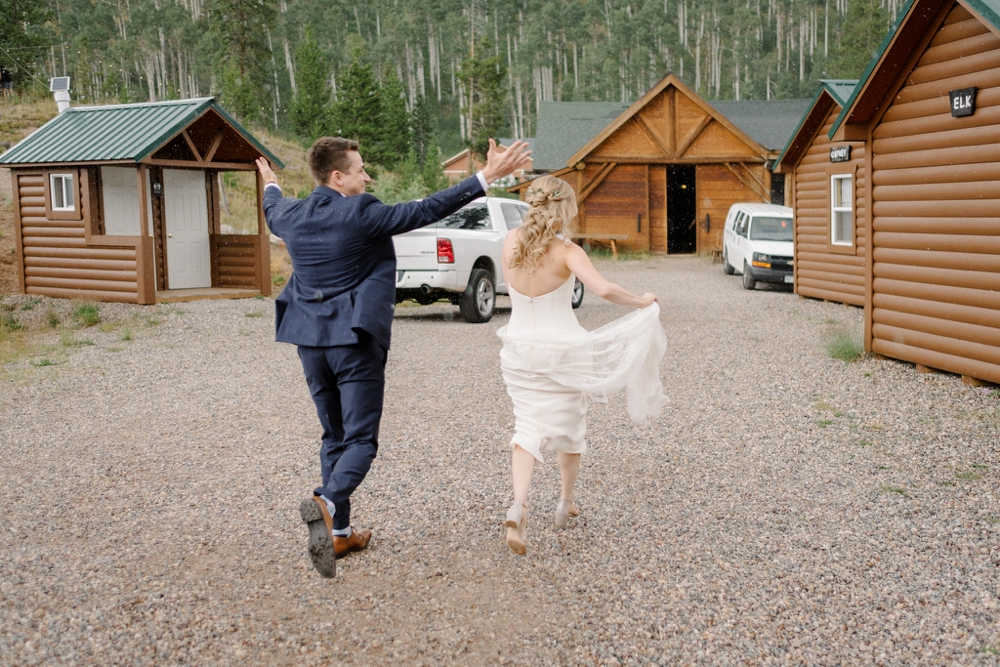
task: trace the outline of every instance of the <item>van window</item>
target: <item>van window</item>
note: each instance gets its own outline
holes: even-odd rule
[[[480,230],[492,228],[487,206],[482,203],[469,205],[455,213],[439,221],[435,227],[442,228],[460,229],[471,230]]]
[[[746,228],[746,224],[749,218],[746,214],[741,212],[737,220],[736,233],[740,236],[744,236],[745,238],[747,232]]]
[[[788,218],[770,217],[758,217],[753,218],[750,228],[750,239],[758,241],[782,241],[793,242],[793,225],[792,220]]]

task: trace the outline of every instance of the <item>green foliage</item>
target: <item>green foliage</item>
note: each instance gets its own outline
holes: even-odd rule
[[[865,353],[863,345],[860,339],[849,331],[845,329],[835,329],[827,334],[824,344],[828,355],[832,358],[847,362],[852,362],[860,359],[864,357]]]
[[[395,172],[383,172],[374,183],[372,190],[373,194],[386,204],[393,204],[410,201],[424,197],[428,194],[423,182],[422,174],[412,150],[400,164]]]
[[[444,172],[439,148],[433,139],[429,146],[423,167],[421,171],[421,177],[426,193],[433,193],[438,191],[447,187],[449,183],[448,179]]]
[[[413,109],[410,120],[411,136],[411,147],[415,154],[417,162],[421,167],[425,167],[425,160],[429,154],[436,158],[438,153],[436,149],[434,134],[434,125],[430,103],[424,95],[419,95]],[[432,144],[435,149],[432,153]]]
[[[4,316],[0,322],[6,330],[12,332],[20,330],[22,326],[19,320],[12,314],[9,314]]]
[[[856,78],[861,75],[877,51],[886,34],[890,17],[881,7],[879,0],[852,0],[840,42],[841,46],[840,55],[830,64],[831,75],[840,78]]]
[[[51,328],[55,328],[61,323],[61,319],[54,309],[50,308],[47,313],[47,323]]]
[[[268,93],[271,89],[264,64],[270,61],[271,50],[268,45],[267,36],[277,14],[275,0],[211,0],[212,20],[211,24],[221,50],[223,73],[223,100],[242,118],[247,121],[261,120],[265,115],[265,109],[269,96],[261,94],[262,89]]]
[[[361,62],[361,53],[357,52],[347,72],[341,75],[336,102],[333,106],[333,126],[329,134],[357,140],[360,145],[360,151],[366,162],[383,165],[393,157],[382,154],[381,128],[380,124],[383,113],[382,96],[370,64]]]
[[[382,107],[382,115],[378,142],[379,146],[379,154],[383,156],[381,164],[388,169],[393,169],[407,153],[411,145],[410,115],[407,110],[402,85],[394,71],[387,67],[384,72],[380,92]]]
[[[87,327],[93,326],[101,322],[101,318],[99,308],[96,304],[83,304],[76,309],[73,314],[82,326]]]
[[[306,27],[305,38],[296,51],[297,74],[296,72],[297,93],[290,106],[289,115],[296,133],[310,143],[322,135],[325,128],[329,122],[332,101],[329,83],[329,63],[316,42],[311,27]]]
[[[499,55],[493,55],[491,41],[486,37],[478,46],[475,56],[467,59],[462,63],[459,78],[470,92],[467,98],[467,103],[463,110],[467,117],[471,117],[470,131],[467,137],[467,143],[476,155],[484,159],[488,149],[488,138],[497,138],[506,131],[507,125],[505,116],[508,94],[506,65]]]

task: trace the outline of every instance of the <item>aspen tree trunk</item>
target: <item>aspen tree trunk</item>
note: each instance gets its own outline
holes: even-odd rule
[[[824,58],[828,57],[828,46],[829,24],[829,0],[827,0],[825,4],[824,15]]]
[[[776,14],[776,37],[777,59],[777,71],[781,73],[783,39],[782,34],[782,22],[780,14]]]
[[[295,76],[295,68],[290,54],[290,50],[287,38],[283,37],[283,44],[287,71],[289,75],[290,85],[292,90],[293,96],[297,96],[297,90]]]

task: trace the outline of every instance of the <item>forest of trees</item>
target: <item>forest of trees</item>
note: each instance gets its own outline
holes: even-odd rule
[[[815,93],[818,78],[858,77],[883,38],[902,0],[374,0],[313,2],[293,0],[0,0],[0,57],[22,87],[43,87],[52,75],[72,75],[74,103],[129,102],[216,95],[241,118],[306,140],[321,133],[336,131],[363,137],[373,124],[381,139],[379,162],[394,162],[412,146],[421,164],[428,150],[452,153],[469,144],[481,149],[487,135],[534,136],[534,115],[540,101],[632,101],[671,70],[709,99],[754,99],[808,97]],[[393,136],[406,141],[392,146]]]

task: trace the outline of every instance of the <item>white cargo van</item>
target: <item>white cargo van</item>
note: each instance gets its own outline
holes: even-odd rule
[[[789,284],[793,283],[793,211],[789,207],[765,204],[736,203],[730,209],[725,222],[722,259],[724,273],[728,275],[738,273],[742,274],[744,289],[753,290],[758,282]]]

